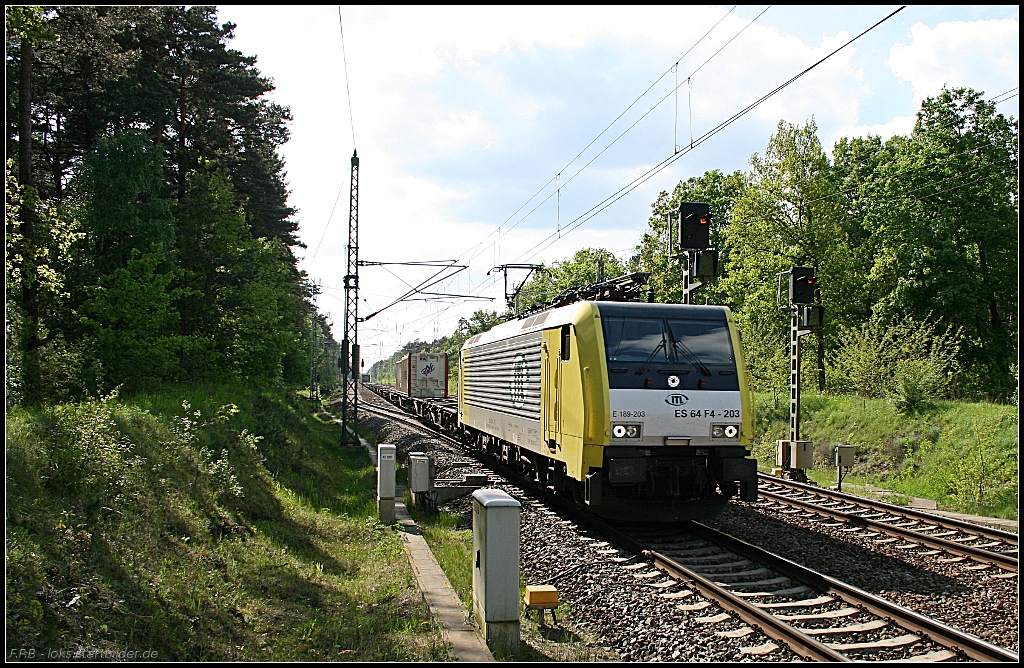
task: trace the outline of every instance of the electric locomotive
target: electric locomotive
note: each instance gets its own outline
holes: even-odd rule
[[[461,351],[457,421],[465,439],[559,492],[568,494],[600,516],[616,519],[659,522],[709,518],[718,514],[732,495],[751,502],[757,498],[757,462],[748,456],[753,434],[753,409],[739,333],[728,307],[600,301],[581,301],[496,326],[467,340]]]

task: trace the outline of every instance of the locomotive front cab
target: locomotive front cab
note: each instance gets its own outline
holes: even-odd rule
[[[757,500],[756,461],[747,457],[753,434],[753,413],[738,332],[728,307],[683,305],[598,302],[608,399],[607,433],[600,471],[587,471],[587,502],[604,515],[624,514],[629,520],[631,502],[642,502],[646,508],[663,506],[669,516],[690,517],[713,516],[722,509],[726,500],[738,492],[743,500]]]

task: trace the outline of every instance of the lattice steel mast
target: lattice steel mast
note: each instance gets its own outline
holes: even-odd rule
[[[357,420],[358,386],[359,376],[358,315],[358,182],[359,160],[354,149],[351,164],[349,232],[347,250],[347,272],[345,278],[345,310],[341,360],[342,372],[342,416],[343,428],[341,446],[358,445],[358,438],[354,435]],[[354,433],[349,433],[350,426]]]

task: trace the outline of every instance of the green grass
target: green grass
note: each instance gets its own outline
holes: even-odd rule
[[[461,528],[462,518],[456,514],[426,510],[412,505],[411,493],[406,491],[404,502],[409,510],[411,516],[422,529],[424,538],[466,610],[472,610],[472,550],[473,536],[471,528]]]
[[[909,415],[899,414],[889,400],[804,394],[801,411],[801,437],[815,443],[815,468],[808,476],[819,482],[833,484],[837,478],[831,456],[835,445],[848,442],[856,447],[856,465],[843,483],[872,484],[909,496],[935,499],[941,509],[1012,519],[1017,519],[1018,486],[1017,465],[1019,448],[1017,407],[1002,404],[935,401],[928,407]],[[788,402],[780,401],[777,407],[770,395],[756,395],[757,439],[753,450],[762,471],[771,469],[775,462],[775,440],[788,437]]]
[[[53,650],[155,651],[157,660],[346,660],[375,661],[444,660],[451,657],[417,589],[399,533],[376,522],[375,472],[364,452],[338,452],[339,426],[313,413],[309,403],[280,390],[194,385],[100,402],[10,410],[7,417],[7,649],[35,651],[38,658]]]

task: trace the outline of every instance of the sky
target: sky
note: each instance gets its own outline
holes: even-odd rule
[[[402,302],[360,324],[359,339],[366,368],[407,342],[446,336],[477,309],[504,310],[503,279],[496,265],[563,261],[582,248],[605,248],[624,260],[633,255],[658,193],[711,169],[747,170],[752,153],[761,153],[781,120],[802,125],[813,118],[826,152],[843,136],[909,134],[922,100],[940,93],[942,86],[975,88],[991,99],[1011,90],[997,111],[1019,119],[1019,10],[1017,6],[907,7],[714,135],[704,134],[895,11],[900,6],[424,7],[219,6],[218,18],[237,25],[230,47],[257,58],[256,67],[277,86],[269,98],[291,109],[290,139],[283,147],[291,205],[298,210],[300,268],[321,285],[318,308],[330,314],[336,340],[342,337],[351,154],[359,154],[359,259],[372,262],[454,261],[467,267],[429,290],[475,298]],[[388,265],[360,268],[360,317],[379,311],[439,269],[431,267]]]

